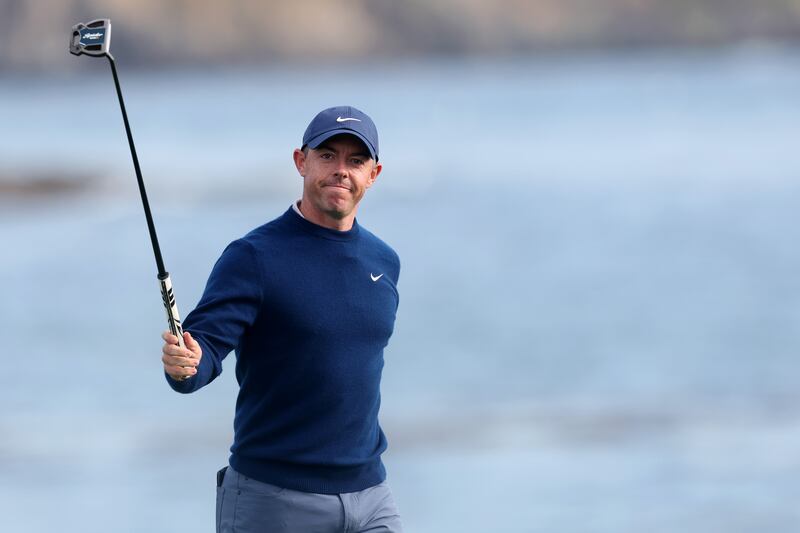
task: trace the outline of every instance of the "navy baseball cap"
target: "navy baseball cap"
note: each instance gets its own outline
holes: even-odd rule
[[[303,137],[303,145],[313,149],[317,147],[331,137],[341,134],[350,134],[363,141],[374,160],[378,161],[378,133],[374,123],[370,117],[355,107],[349,106],[339,106],[326,109],[317,114],[307,127]]]

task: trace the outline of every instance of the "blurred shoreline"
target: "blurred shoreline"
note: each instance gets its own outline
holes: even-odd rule
[[[733,4],[722,0],[698,0],[687,4],[654,0],[555,0],[482,2],[478,0],[444,0],[435,3],[399,2],[391,0],[311,1],[298,4],[285,0],[273,0],[267,3],[244,0],[223,3],[201,0],[188,4],[174,0],[153,0],[102,2],[91,0],[38,0],[34,2],[0,1],[0,67],[7,72],[40,72],[75,68],[64,60],[70,28],[77,22],[104,17],[112,19],[114,49],[125,50],[127,67],[155,68],[173,65],[211,66],[215,65],[320,63],[374,60],[416,59],[433,56],[494,58],[592,50],[615,51],[682,47],[699,48],[747,44],[788,45],[800,42],[800,0],[747,0]]]

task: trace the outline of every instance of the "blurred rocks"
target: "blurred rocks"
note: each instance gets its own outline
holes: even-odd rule
[[[40,170],[22,171],[0,171],[0,199],[28,197],[41,197],[81,193],[93,189],[98,183],[97,177],[93,176],[64,174],[53,171]]]

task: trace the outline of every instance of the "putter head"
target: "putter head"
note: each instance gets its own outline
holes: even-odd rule
[[[104,56],[108,54],[110,48],[111,28],[111,24],[110,19],[99,19],[86,23],[80,23],[73,26],[69,47],[70,53],[77,55],[86,54],[92,56]]]

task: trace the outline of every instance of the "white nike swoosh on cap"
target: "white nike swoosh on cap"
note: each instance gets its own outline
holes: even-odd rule
[[[355,121],[361,121],[360,119],[354,118],[347,118],[337,117],[336,121],[338,122]]]
[[[370,272],[370,276],[373,282],[377,282],[383,275],[384,274],[381,274],[377,276],[375,276],[371,273]]]

